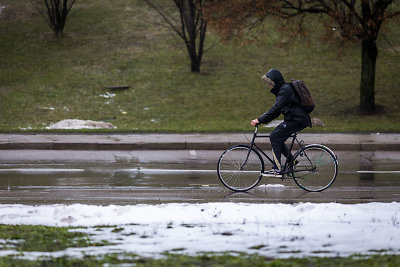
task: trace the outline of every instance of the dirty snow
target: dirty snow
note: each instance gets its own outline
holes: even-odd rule
[[[0,224],[21,224],[63,226],[86,226],[75,230],[89,233],[94,243],[106,240],[112,244],[103,247],[71,248],[64,251],[48,253],[24,252],[25,257],[53,256],[57,257],[65,255],[81,258],[84,254],[101,255],[112,252],[130,252],[145,256],[157,256],[166,251],[191,254],[203,252],[219,252],[230,251],[252,253],[278,258],[312,256],[346,256],[358,253],[365,254],[384,252],[400,255],[400,202],[388,203],[348,204],[325,203],[272,204],[224,203],[142,205],[118,206],[101,206],[77,204],[69,205],[49,205],[35,206],[14,204],[8,205],[0,205]],[[0,256],[18,253],[14,251],[1,251]]]
[[[46,129],[98,129],[105,128],[114,129],[117,128],[110,123],[103,122],[101,121],[83,120],[71,119],[67,119],[56,123],[50,126],[46,127]]]

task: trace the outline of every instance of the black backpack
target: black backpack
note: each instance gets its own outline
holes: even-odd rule
[[[312,96],[311,91],[310,91],[302,80],[292,80],[291,83],[296,92],[300,99],[301,105],[303,108],[307,113],[311,113],[314,109],[315,107],[315,103]]]

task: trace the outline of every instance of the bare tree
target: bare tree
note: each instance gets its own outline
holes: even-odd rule
[[[216,13],[214,21],[210,18],[209,23],[216,25],[220,25],[218,30],[226,32],[232,32],[232,27],[236,28],[240,31],[246,26],[246,22],[250,18],[258,18],[258,21],[262,21],[267,15],[273,15],[288,19],[297,17],[301,17],[310,14],[319,14],[327,19],[326,28],[327,32],[332,32],[332,28],[339,30],[342,38],[349,40],[355,40],[361,43],[362,50],[361,54],[360,105],[360,110],[365,113],[369,113],[375,111],[375,76],[376,62],[378,54],[377,41],[382,24],[386,21],[400,15],[400,5],[394,4],[395,0],[247,0],[249,1],[235,0],[228,1],[220,0],[213,0],[211,5],[209,5],[207,13],[211,14]]]
[[[297,0],[295,1],[281,0],[282,4],[281,15],[288,16],[295,16],[306,13],[323,14],[327,15],[336,25],[340,31],[343,38],[351,40],[354,39],[359,41],[362,47],[361,58],[360,107],[360,112],[369,113],[375,111],[375,80],[376,62],[378,55],[377,41],[382,23],[396,16],[400,15],[400,7],[393,5],[394,0],[328,0]]]
[[[62,35],[66,23],[67,17],[72,8],[76,1],[77,0],[30,0],[33,4],[38,10],[40,14],[44,17],[46,21],[53,31],[56,37],[58,37]]]
[[[164,10],[152,0],[146,0],[144,1],[159,14],[167,24],[184,42],[191,61],[191,72],[200,72],[201,61],[204,51],[204,44],[207,28],[207,21],[204,19],[202,10],[208,0],[171,0],[179,12],[179,18],[173,15]]]

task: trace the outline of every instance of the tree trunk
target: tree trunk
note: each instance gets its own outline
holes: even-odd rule
[[[200,60],[193,58],[191,58],[191,71],[194,72],[200,72],[200,67],[201,63]]]
[[[376,61],[378,54],[377,46],[376,44],[376,40],[362,40],[362,61],[361,72],[360,95],[360,111],[363,113],[372,113],[375,109],[375,79]]]
[[[191,71],[199,73],[203,54],[203,50],[207,27],[207,23],[203,17],[202,10],[206,1],[200,0],[172,0],[179,11],[180,16],[179,25],[178,25],[173,17],[165,12],[158,8],[158,4],[155,4],[156,0],[145,0],[145,2],[159,13],[172,30],[185,42],[186,47],[191,63]]]

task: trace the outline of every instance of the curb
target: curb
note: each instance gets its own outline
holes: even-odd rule
[[[252,134],[219,133],[215,134],[206,134],[192,133],[194,134],[0,134],[0,150],[92,150],[224,150],[231,146],[239,144],[249,144]],[[302,134],[298,137],[305,145],[310,144],[321,144],[326,146],[333,150],[340,151],[400,151],[400,133],[386,134],[379,134],[357,133],[353,134],[343,133],[313,133],[309,134]],[[272,149],[269,140],[263,139],[258,139],[257,144],[264,149]]]
[[[224,150],[231,146],[244,143],[236,142],[228,142],[224,143],[206,142],[201,143],[197,142],[193,143],[189,142],[175,143],[156,143],[158,142],[150,143],[94,143],[74,142],[70,143],[56,142],[11,142],[7,143],[0,143],[0,150]],[[321,143],[332,150],[341,151],[400,151],[400,144],[347,144]],[[263,144],[259,145],[262,149],[271,149],[271,146],[268,142]],[[298,148],[297,144],[294,149]],[[309,143],[305,143],[306,146]]]

